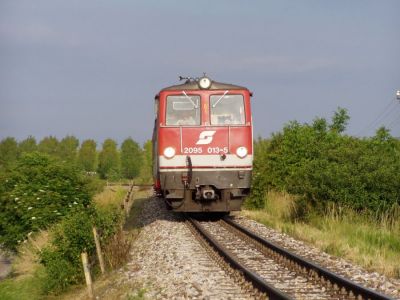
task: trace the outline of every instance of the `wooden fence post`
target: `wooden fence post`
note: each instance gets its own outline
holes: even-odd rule
[[[96,227],[93,226],[93,234],[95,242],[96,248],[96,250],[100,266],[101,272],[103,275],[105,272],[105,268],[103,256],[101,249],[101,247],[100,243],[99,238]]]
[[[81,255],[84,273],[86,281],[87,287],[88,295],[90,299],[94,299],[93,289],[91,276],[89,266],[87,253],[86,252],[82,252]]]

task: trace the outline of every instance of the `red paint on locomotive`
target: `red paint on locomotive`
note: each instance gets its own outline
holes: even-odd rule
[[[153,155],[155,186],[157,193],[165,198],[169,206],[178,211],[224,211],[239,210],[244,197],[249,193],[253,154],[251,107],[250,100],[251,94],[247,88],[210,81],[210,86],[206,88],[200,88],[199,83],[202,79],[197,80],[189,80],[184,84],[162,89],[156,98],[156,119],[153,137]]]

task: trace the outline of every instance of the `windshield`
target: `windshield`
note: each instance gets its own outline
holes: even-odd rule
[[[173,96],[168,96],[167,99],[166,124],[167,125],[174,125],[178,126],[183,125],[200,125],[200,96],[191,96],[184,94],[185,95]]]
[[[242,95],[226,95],[226,93],[221,95],[212,95],[210,98],[210,103],[211,125],[224,125],[228,124],[237,125],[241,125],[245,124],[244,104],[244,100]]]

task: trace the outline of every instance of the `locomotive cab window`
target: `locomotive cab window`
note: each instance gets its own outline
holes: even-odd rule
[[[166,125],[173,126],[181,126],[200,125],[200,96],[187,95],[168,96],[167,98],[166,121]]]
[[[224,94],[222,95],[211,95],[210,100],[210,109],[211,125],[241,125],[245,124],[244,100],[242,95],[228,95]]]

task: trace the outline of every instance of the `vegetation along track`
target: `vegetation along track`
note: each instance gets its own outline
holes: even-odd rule
[[[214,259],[226,270],[230,273],[233,278],[256,298],[283,299],[392,299],[384,295],[363,287],[335,274],[280,247],[255,234],[228,218],[212,221],[196,220],[187,215],[187,225]]]

